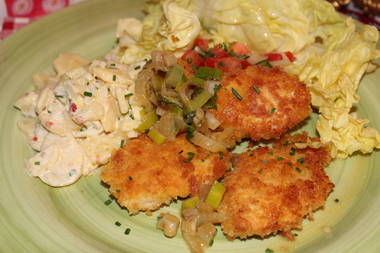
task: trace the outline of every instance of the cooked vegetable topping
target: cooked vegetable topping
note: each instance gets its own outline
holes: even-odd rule
[[[148,130],[158,119],[158,117],[156,113],[152,111],[153,112],[148,112],[145,116],[145,120],[136,128],[136,132],[137,131],[141,133],[143,133]]]
[[[206,198],[205,202],[210,206],[215,209],[218,207],[223,197],[224,191],[225,193],[225,188],[223,184],[221,183],[215,183],[211,188]]]
[[[166,138],[165,136],[161,134],[158,130],[154,129],[151,129],[148,134],[149,137],[157,144],[161,144],[165,142]]]
[[[201,67],[197,69],[195,73],[195,77],[200,78],[204,80],[221,80],[222,75],[222,71],[220,69],[205,67]]]
[[[193,197],[186,199],[182,201],[182,210],[190,208],[195,208],[199,200],[199,198],[200,197],[197,196]]]

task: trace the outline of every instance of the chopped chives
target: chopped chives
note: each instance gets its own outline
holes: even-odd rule
[[[137,66],[133,69],[137,70],[141,68],[141,66],[139,65]]]
[[[116,75],[113,75],[112,79],[115,83],[116,79]]]
[[[209,247],[211,247],[213,245],[214,241],[213,238],[209,243]]]
[[[125,144],[125,140],[123,140],[125,139],[121,140],[120,144],[120,148],[123,148]]]
[[[224,153],[220,152],[218,154],[220,160],[224,159],[223,158],[223,154]]]
[[[111,201],[113,200],[109,199],[105,201],[104,200],[104,204],[108,206],[109,205],[113,202]]]
[[[299,167],[296,167],[296,171],[299,173],[303,172],[302,171]]]
[[[304,163],[304,158],[301,158],[297,159],[298,162],[302,164]]]
[[[234,94],[237,99],[241,101],[243,99],[237,91],[233,88],[231,90],[233,94]]]
[[[294,156],[296,153],[296,149],[293,147],[292,146],[290,153],[289,151],[289,155]]]
[[[225,63],[221,61],[218,63],[218,65],[223,67],[224,65],[225,67]]]
[[[339,202],[339,199],[338,200],[337,198],[333,200],[337,203]]]
[[[278,157],[277,160],[280,161],[285,159],[282,157]]]
[[[55,95],[56,98],[63,98],[65,96],[63,95]]]
[[[121,226],[121,223],[118,221],[116,221],[115,224],[117,226]]]
[[[92,97],[92,93],[90,92],[85,91],[83,94],[85,96]]]
[[[265,253],[274,253],[274,251],[272,249],[268,248],[265,250]]]
[[[187,154],[189,157],[188,158],[183,160],[183,162],[188,163],[195,157],[195,153],[191,152],[188,152]]]
[[[273,113],[276,111],[276,108],[272,108],[270,112]]]
[[[129,228],[127,228],[124,233],[126,235],[128,235],[131,231],[131,229]]]
[[[134,95],[132,94],[134,93],[127,93],[129,94],[125,94],[124,97],[127,98]]]
[[[133,121],[135,118],[133,114],[129,114],[129,116]]]
[[[40,165],[40,162],[38,161],[33,164],[35,165]]]

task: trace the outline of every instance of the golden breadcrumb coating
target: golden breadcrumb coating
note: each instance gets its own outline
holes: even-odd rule
[[[233,127],[236,140],[249,136],[252,140],[279,138],[310,115],[311,109],[310,105],[311,99],[309,92],[305,84],[300,82],[296,77],[289,74],[276,67],[270,68],[259,66],[251,66],[247,68],[226,76],[222,81],[222,85],[217,94],[217,110],[211,110],[220,122],[222,127]]]
[[[168,141],[161,145],[156,144],[146,136],[143,135],[128,142],[123,148],[116,151],[113,156],[110,162],[106,167],[101,176],[102,181],[109,185],[109,191],[117,200],[120,205],[126,207],[132,215],[142,211],[153,211],[170,202],[178,197],[185,197],[198,194],[199,188],[201,184],[211,184],[223,175],[230,165],[231,155],[226,153],[222,156],[217,153],[212,153],[201,149],[188,142],[183,134],[179,136],[173,141]]]
[[[295,143],[305,143],[309,141],[318,141],[318,139],[308,137],[306,133],[285,137],[278,142],[273,143],[273,148],[261,147],[251,151],[246,151],[237,157],[234,170],[226,174],[224,182],[226,189],[223,200],[218,210],[228,218],[221,224],[224,232],[230,238],[245,238],[255,235],[263,237],[281,232],[291,239],[291,229],[301,229],[303,218],[318,209],[324,206],[326,198],[335,186],[329,179],[324,170],[331,160],[327,147],[297,149]]]

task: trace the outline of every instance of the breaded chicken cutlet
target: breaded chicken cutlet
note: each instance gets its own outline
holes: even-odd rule
[[[229,238],[246,238],[254,235],[263,237],[281,232],[291,240],[291,230],[302,228],[303,217],[310,215],[314,211],[324,206],[326,199],[334,186],[323,169],[329,164],[331,158],[328,149],[324,147],[314,148],[308,147],[301,149],[297,148],[295,143],[305,143],[309,141],[318,141],[318,139],[310,138],[304,133],[292,137],[288,136],[273,144],[273,148],[262,147],[243,153],[236,158],[234,170],[225,175],[224,183],[226,190],[221,204],[218,210],[228,218],[221,224],[224,232]]]
[[[311,112],[311,98],[308,90],[305,84],[300,82],[296,77],[289,74],[276,67],[272,68],[261,66],[251,66],[227,76],[222,80],[222,85],[217,94],[217,109],[212,111],[220,122],[223,128],[230,127],[234,130],[234,135],[237,140],[248,137],[255,141],[262,139],[277,139],[308,117]]]
[[[178,197],[185,197],[198,194],[199,188],[201,184],[211,184],[216,180],[224,175],[225,171],[230,167],[231,154],[227,154],[220,156],[216,153],[212,153],[195,146],[187,141],[184,135],[180,135],[173,141],[169,141],[162,145],[156,144],[146,136],[143,135],[128,142],[123,148],[116,151],[107,165],[101,176],[102,181],[109,185],[109,191],[117,200],[120,205],[126,207],[132,215],[142,211],[153,211],[170,202]]]

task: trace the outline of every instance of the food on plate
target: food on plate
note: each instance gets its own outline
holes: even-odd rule
[[[278,68],[270,68],[262,66],[252,66],[231,74],[223,79],[221,87],[217,93],[216,105],[217,109],[211,111],[220,122],[223,128],[229,127],[233,129],[234,136],[239,140],[246,137],[250,137],[250,139],[256,141],[262,139],[277,139],[308,117],[311,112],[309,91],[304,83],[299,82],[295,76],[290,75]]]
[[[197,147],[187,141],[184,134],[182,134],[172,141],[168,141],[163,145],[156,144],[148,137],[144,135],[132,140],[128,141],[123,148],[116,151],[107,167],[102,173],[101,178],[106,184],[110,186],[109,191],[117,200],[120,205],[126,207],[131,214],[136,214],[140,211],[152,211],[156,210],[162,206],[168,204],[179,197],[184,198],[191,194],[194,195],[198,194],[201,184],[211,184],[216,180],[223,176],[225,172],[230,166],[230,154],[221,155],[217,153],[212,153]]]
[[[306,133],[291,136],[287,136],[278,141],[272,143],[273,147],[259,147],[253,150],[249,150],[239,155],[234,162],[234,170],[226,174],[223,183],[226,188],[222,202],[218,211],[227,217],[221,224],[224,233],[230,238],[245,238],[255,235],[263,237],[281,232],[291,240],[293,229],[302,229],[302,222],[305,216],[311,216],[314,211],[323,207],[328,196],[334,186],[323,169],[330,163],[331,157],[325,145],[317,145],[319,139],[308,137]]]
[[[55,74],[38,73],[33,76],[36,88],[20,97],[15,103],[15,107],[19,109],[26,118],[21,120],[17,125],[26,136],[31,147],[38,152],[28,161],[27,166],[28,173],[33,176],[38,177],[44,182],[54,187],[69,185],[75,182],[83,175],[94,174],[99,166],[107,163],[113,150],[119,148],[121,143],[127,139],[138,135],[135,129],[140,123],[140,112],[141,108],[136,102],[134,96],[134,80],[142,67],[145,61],[129,66],[105,60],[95,60],[90,63],[79,55],[70,53],[62,53],[54,62]]]
[[[191,48],[193,40],[198,36],[211,40],[213,44],[239,42],[255,53],[264,55],[270,53],[291,52],[296,60],[290,64],[282,65],[286,71],[297,76],[303,82],[307,84],[311,92],[313,106],[318,108],[319,114],[316,126],[322,142],[330,145],[332,157],[345,158],[357,151],[364,153],[370,153],[375,148],[380,148],[380,135],[375,129],[367,125],[368,120],[359,118],[356,113],[352,112],[352,107],[360,101],[357,91],[361,77],[367,72],[372,72],[375,68],[371,61],[380,56],[376,46],[378,39],[378,32],[376,28],[368,25],[359,25],[352,18],[344,16],[336,12],[331,4],[323,0],[298,0],[286,2],[275,0],[261,1],[245,0],[235,0],[229,1],[217,0],[195,1],[154,1],[149,3],[145,9],[148,14],[142,22],[143,26],[141,38],[131,47],[116,47],[112,54],[118,56],[122,62],[129,63],[139,59],[138,55],[148,55],[147,51],[158,48],[168,50],[178,55]],[[200,20],[201,29],[196,21],[193,25],[189,25],[189,21],[195,19]],[[182,37],[185,30],[192,36]],[[178,25],[181,20],[187,20],[182,26]],[[171,47],[163,47],[170,42]]]
[[[292,229],[302,229],[303,218],[322,208],[334,185],[323,170],[335,158],[345,158],[357,151],[369,153],[380,146],[380,135],[375,129],[367,126],[368,120],[360,119],[351,109],[360,100],[357,92],[359,81],[364,74],[376,69],[371,61],[380,56],[376,48],[378,33],[375,28],[365,25],[357,25],[352,19],[336,13],[332,5],[323,0],[296,0],[287,2],[275,0],[189,1],[165,0],[148,2],[145,7],[147,15],[142,21],[130,17],[118,21],[116,46],[101,60],[88,61],[77,54],[63,53],[54,62],[55,74],[39,73],[33,76],[36,87],[16,101],[15,106],[26,117],[19,122],[19,127],[26,136],[32,148],[38,152],[26,163],[29,174],[52,186],[65,186],[75,182],[83,175],[95,174],[102,165],[101,180],[109,186],[109,191],[130,214],[155,211],[179,198],[183,198],[181,232],[192,252],[202,252],[212,243],[219,223],[228,238],[266,237],[280,233],[293,240]],[[305,133],[289,136],[285,135],[310,115],[312,106],[319,117],[315,125],[320,138],[311,138]],[[178,217],[163,212],[157,226],[168,237],[174,237],[179,227]],[[253,142],[243,154],[233,156],[231,151],[243,139],[248,137]],[[260,141],[264,141],[265,147],[260,147]]]

